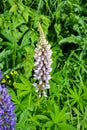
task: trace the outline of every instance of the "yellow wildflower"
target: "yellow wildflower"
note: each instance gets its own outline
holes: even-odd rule
[[[7,74],[6,77],[8,80],[10,78]]]
[[[9,73],[12,75],[15,73],[11,72]]]
[[[11,80],[9,80],[9,83],[11,83]]]
[[[5,83],[7,81],[4,79],[2,79],[2,83]]]
[[[17,74],[19,72],[15,71],[14,70],[14,74]]]

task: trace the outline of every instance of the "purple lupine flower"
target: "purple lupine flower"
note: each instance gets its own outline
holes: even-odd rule
[[[0,69],[0,81],[2,78],[2,71]]]
[[[51,66],[52,62],[51,56],[52,54],[52,50],[51,52],[50,45],[49,46],[48,41],[46,41],[45,36],[42,29],[41,25],[39,24],[40,37],[40,41],[38,42],[36,46],[37,46],[35,49],[35,54],[34,59],[35,57],[34,72],[34,78],[36,81],[33,85],[36,89],[36,90],[39,94],[40,97],[42,95],[47,96],[46,92],[47,91],[45,90],[50,88],[49,81],[51,78],[50,73],[52,70]]]
[[[0,84],[0,130],[15,130],[15,126],[16,122],[15,117],[16,117],[14,113],[14,105],[11,101],[11,98],[9,94],[7,94],[7,90],[4,84]],[[2,77],[2,73],[0,73],[1,78]]]

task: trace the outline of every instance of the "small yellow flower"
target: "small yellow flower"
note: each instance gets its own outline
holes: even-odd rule
[[[7,74],[6,77],[8,80],[10,78]]]
[[[12,75],[15,73],[11,72],[9,73]]]
[[[4,79],[2,79],[2,83],[5,83],[7,81]]]
[[[14,74],[17,74],[19,72],[15,71],[14,70]]]
[[[9,83],[11,83],[11,80],[9,80]]]

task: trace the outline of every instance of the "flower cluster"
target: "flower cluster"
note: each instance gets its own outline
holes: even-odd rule
[[[15,78],[15,81],[18,73],[15,69],[15,71],[11,71],[9,75],[7,75],[3,78],[1,82],[6,84],[9,85],[14,85],[12,84]]]
[[[4,84],[0,84],[0,130],[15,130],[15,125],[16,123],[14,111],[14,105],[11,101],[11,97],[10,97],[8,93],[7,95],[7,91]],[[0,81],[2,78],[2,74],[0,69]]]
[[[35,57],[34,55],[35,60],[34,69],[34,79],[37,81],[33,84],[34,86],[35,88],[36,86],[36,91],[39,92],[39,96],[43,95],[46,96],[47,96],[46,92],[47,91],[45,90],[50,88],[49,81],[51,78],[50,73],[52,70],[51,66],[52,62],[51,56],[52,54],[52,50],[51,52],[50,45],[49,46],[48,41],[46,41],[45,36],[42,29],[41,25],[39,24],[40,37],[40,41],[38,42],[36,46],[37,46],[35,49]]]

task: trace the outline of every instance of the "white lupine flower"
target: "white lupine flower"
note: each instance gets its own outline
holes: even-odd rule
[[[39,72],[39,70],[35,69],[34,70],[37,75]]]
[[[51,72],[52,70],[52,68],[50,68],[49,67],[48,72]]]
[[[47,96],[47,95],[45,91],[43,91],[42,93],[46,98]]]
[[[34,91],[39,92],[39,88],[35,88],[37,89]]]
[[[43,83],[42,79],[41,81],[40,79],[39,85],[42,85]]]
[[[33,86],[36,87],[37,87],[37,83],[34,83]]]
[[[42,69],[45,73],[46,69],[44,66]]]
[[[50,80],[51,78],[51,76],[49,75],[47,75],[47,79],[45,80]]]
[[[36,66],[40,63],[37,62],[33,65]]]
[[[51,78],[50,73],[52,70],[51,66],[52,62],[51,55],[52,55],[52,51],[50,49],[51,46],[48,44],[48,41],[46,41],[45,36],[43,32],[42,28],[39,24],[40,38],[40,40],[37,44],[35,50],[35,54],[34,59],[35,57],[34,72],[34,79],[36,80],[34,84],[32,85],[36,88],[36,92],[40,93],[39,94],[39,97],[41,97],[41,95],[45,95],[43,96],[47,97],[46,90],[47,89],[49,89],[50,88],[49,81]]]
[[[45,87],[45,89],[49,89],[50,87],[50,85],[48,83]]]

